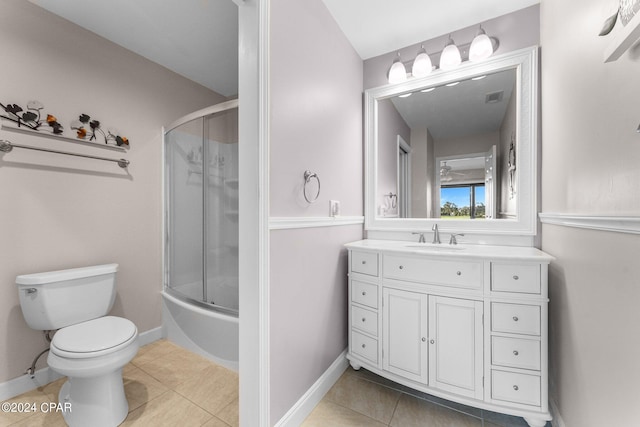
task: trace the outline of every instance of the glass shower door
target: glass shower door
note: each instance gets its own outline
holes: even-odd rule
[[[234,314],[238,312],[238,128],[238,110],[236,101],[234,106],[225,108],[210,107],[215,110],[170,129],[165,135],[166,179],[166,263],[165,282],[168,288],[179,296]]]
[[[203,224],[204,212],[203,191],[204,135],[203,118],[197,118],[173,129],[165,135],[166,179],[167,190],[165,194],[167,214],[167,275],[166,282],[171,289],[188,298],[199,301],[205,301],[204,289]]]

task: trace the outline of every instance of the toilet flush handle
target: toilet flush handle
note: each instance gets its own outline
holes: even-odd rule
[[[25,288],[25,293],[28,295],[37,293],[37,288],[27,288],[26,290]]]

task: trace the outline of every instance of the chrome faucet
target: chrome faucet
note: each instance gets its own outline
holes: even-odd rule
[[[425,238],[424,233],[420,232],[413,232],[411,233],[415,235],[418,234],[419,236],[418,244],[419,243],[426,243],[426,242]]]
[[[449,245],[457,245],[458,243],[456,237],[459,236],[464,236],[464,234],[456,234],[452,233],[450,237]]]
[[[439,244],[441,243],[440,238],[438,227],[437,223],[432,226],[432,231],[434,231],[434,235],[433,239],[432,244]]]

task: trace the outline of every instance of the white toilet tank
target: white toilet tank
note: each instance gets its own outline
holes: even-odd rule
[[[118,267],[118,263],[31,274],[16,276],[20,302],[24,317],[27,323],[32,329],[41,330],[54,330],[74,324],[104,316],[110,311],[115,300],[115,278]]]

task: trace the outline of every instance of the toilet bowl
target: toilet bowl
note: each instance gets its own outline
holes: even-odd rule
[[[49,366],[55,371],[68,377],[59,394],[59,403],[69,403],[70,411],[64,411],[63,415],[68,426],[81,426],[110,427],[119,425],[126,418],[128,411],[128,403],[125,396],[122,378],[122,368],[133,359],[139,349],[137,329],[129,320],[117,317],[107,316],[67,327],[58,331],[52,341],[48,361]]]
[[[122,377],[122,368],[136,356],[139,346],[137,328],[129,319],[105,315],[111,310],[115,297],[115,276],[118,264],[109,264],[98,266],[18,276],[16,280],[23,314],[30,327],[43,330],[57,330],[52,340],[47,361],[51,369],[68,377],[59,394],[59,402],[66,423],[71,427],[115,427],[124,421],[128,412],[128,404],[125,394]]]

